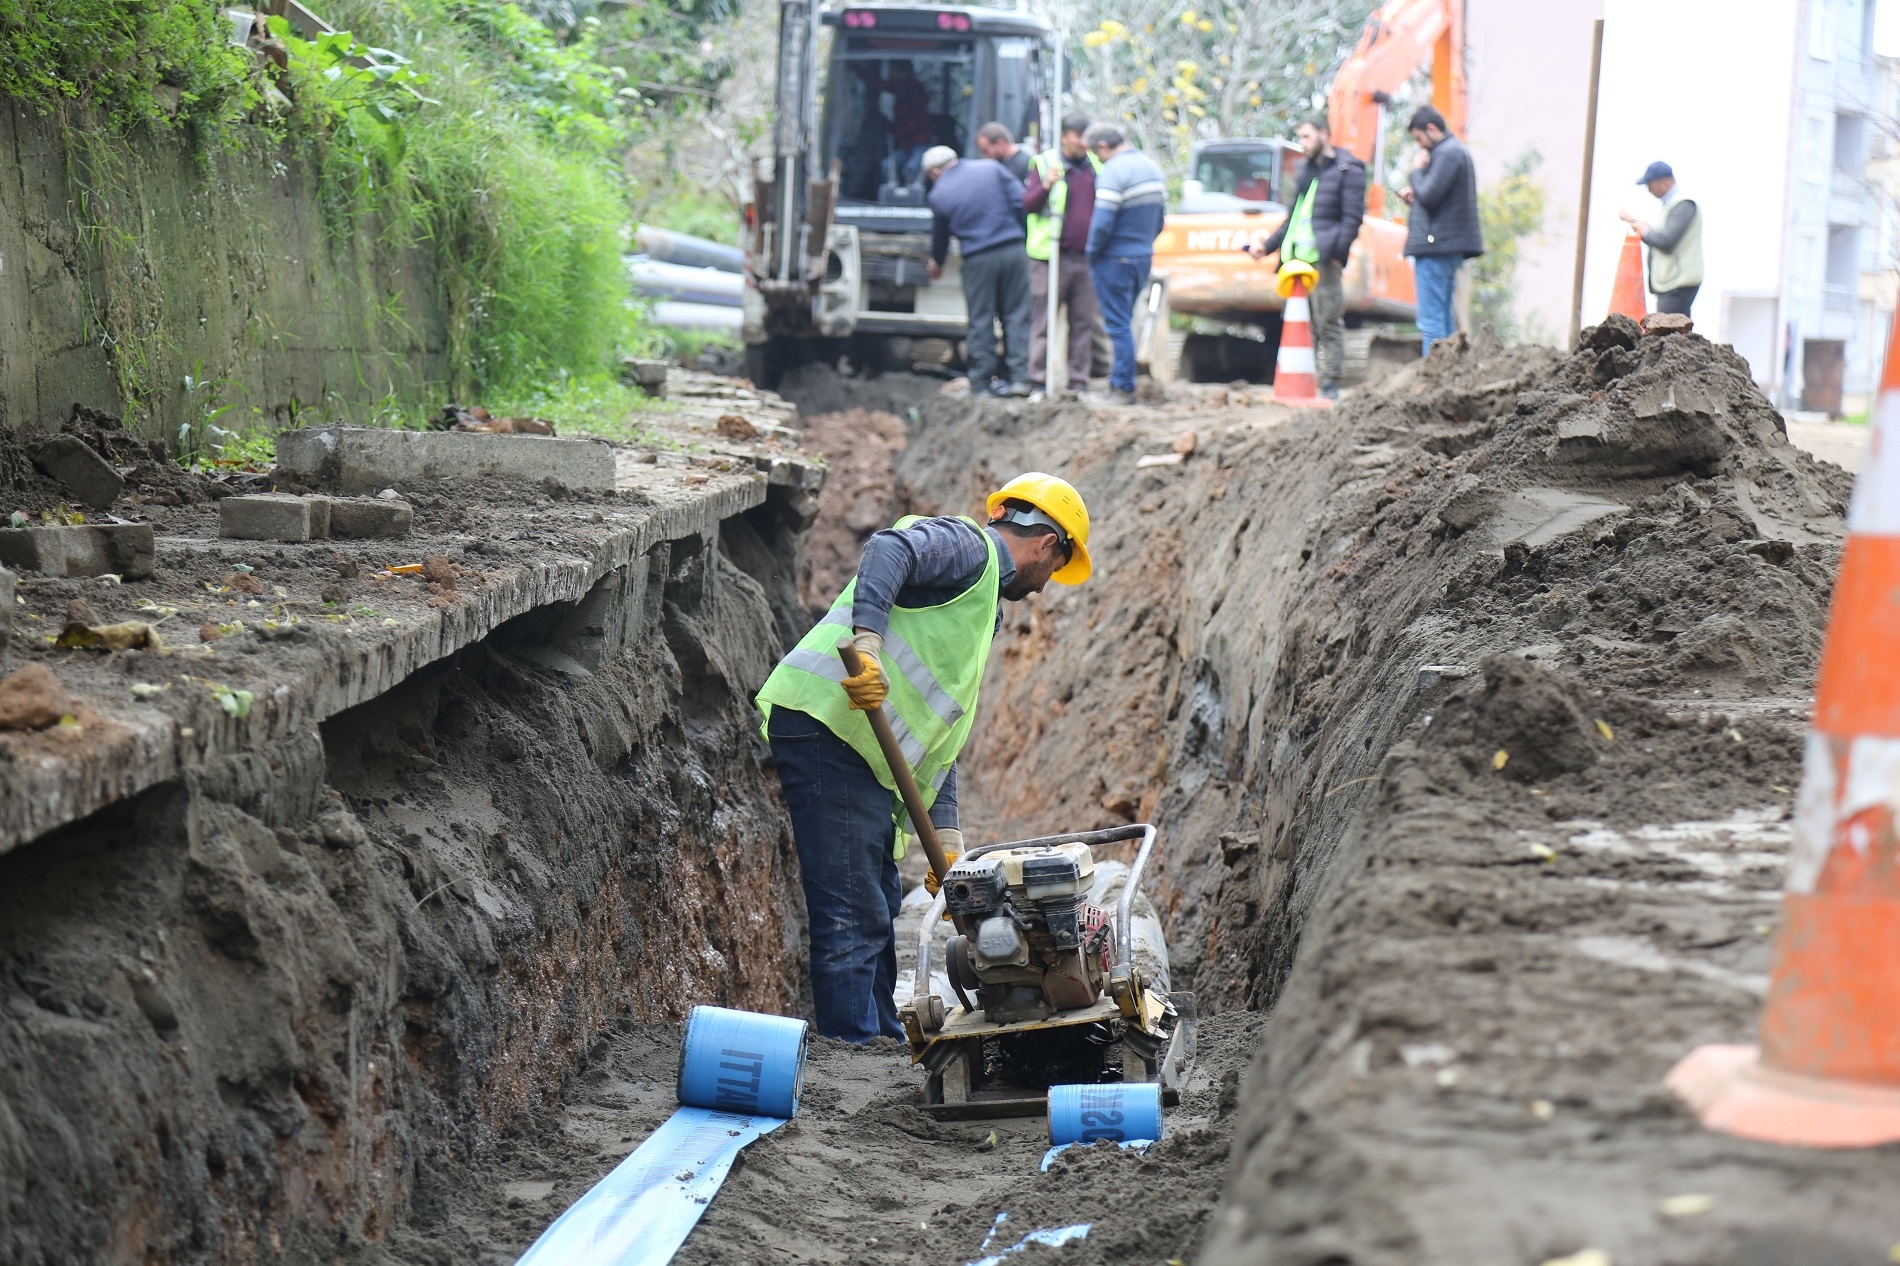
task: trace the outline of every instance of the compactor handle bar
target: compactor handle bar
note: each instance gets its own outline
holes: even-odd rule
[[[1139,823],[1091,832],[1074,832],[980,846],[966,851],[959,860],[973,859],[998,850],[1081,842],[1092,847],[1137,838],[1142,841],[1128,874],[1116,909],[1117,966],[1132,966],[1131,930],[1134,897],[1138,891],[1157,837],[1157,830],[1152,824]],[[935,926],[942,919],[947,897],[941,887],[924,919],[920,933],[913,997],[929,991],[931,943]]]

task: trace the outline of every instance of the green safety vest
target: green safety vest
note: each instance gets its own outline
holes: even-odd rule
[[[883,708],[916,780],[926,808],[932,803],[974,725],[978,690],[994,635],[1000,591],[1000,567],[995,539],[982,532],[989,557],[979,582],[946,603],[920,609],[893,605],[880,660],[890,690]],[[836,649],[839,641],[853,636],[852,611],[856,582],[855,576],[823,617],[776,666],[755,700],[768,721],[772,706],[789,707],[813,716],[866,760],[883,786],[893,793],[893,819],[901,825],[908,825],[894,778],[864,712],[851,709],[841,684],[846,674]],[[920,521],[920,516],[905,516],[894,525],[898,530]],[[895,855],[902,857],[903,835],[898,834]]]
[[[1282,257],[1316,264],[1320,261],[1312,221],[1312,211],[1318,183],[1317,175],[1307,186],[1296,202],[1283,243]]]
[[[1029,258],[1046,261],[1050,259],[1061,232],[1061,225],[1066,209],[1066,163],[1058,148],[1038,154],[1031,164],[1050,191],[1044,212],[1027,216],[1027,239],[1025,248]],[[1104,164],[1091,153],[1086,156],[1098,178]]]

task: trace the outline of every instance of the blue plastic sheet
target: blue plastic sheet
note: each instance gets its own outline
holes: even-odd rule
[[[665,1266],[679,1249],[723,1183],[740,1148],[783,1125],[795,1113],[806,1048],[806,1022],[712,1007],[697,1007],[688,1023],[677,1092],[684,1106],[550,1226],[519,1260],[516,1266]]]

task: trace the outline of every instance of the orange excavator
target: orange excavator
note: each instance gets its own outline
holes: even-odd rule
[[[1284,220],[1296,197],[1302,152],[1294,142],[1275,139],[1225,139],[1195,144],[1179,207],[1169,215],[1155,246],[1154,271],[1168,274],[1169,304],[1174,311],[1196,318],[1183,348],[1182,369],[1190,381],[1271,380],[1277,352],[1282,301],[1275,287],[1276,255],[1257,262],[1242,251],[1265,240]],[[1416,312],[1413,274],[1403,255],[1406,225],[1385,215],[1383,184],[1385,113],[1392,96],[1429,56],[1432,68],[1432,101],[1457,135],[1464,132],[1466,117],[1462,0],[1388,0],[1369,21],[1356,46],[1336,74],[1328,98],[1328,120],[1333,146],[1346,149],[1368,162],[1368,209],[1344,275],[1347,324],[1412,321]]]

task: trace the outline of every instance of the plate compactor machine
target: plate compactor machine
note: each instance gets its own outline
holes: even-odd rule
[[[916,1061],[927,1069],[925,1110],[941,1120],[1040,1114],[1046,1110],[1048,1085],[1099,1082],[1160,1082],[1163,1104],[1178,1100],[1178,1080],[1191,1060],[1195,1024],[1192,994],[1167,992],[1164,946],[1137,953],[1142,928],[1159,929],[1152,916],[1138,920],[1135,904],[1157,834],[1149,824],[974,847],[951,865],[919,933],[915,996],[900,1013]],[[1102,894],[1093,849],[1133,839],[1141,842],[1112,912],[1089,898]],[[931,985],[933,933],[946,916],[956,928],[945,947],[945,976],[957,1000],[953,1010]]]
[[[971,848],[950,865],[929,818],[908,762],[881,705],[865,712],[939,887],[920,931],[913,1000],[899,1011],[915,1060],[927,1068],[925,1110],[942,1120],[1043,1114],[1051,1085],[1158,1081],[1163,1105],[1178,1101],[1177,1079],[1191,1063],[1195,1024],[1192,994],[1167,992],[1165,948],[1154,916],[1136,918],[1141,882],[1157,840],[1154,826],[1141,824]],[[1093,849],[1133,839],[1141,842],[1120,889],[1113,916],[1091,896],[1106,898],[1111,884],[1099,884]],[[948,980],[959,1006],[952,1012],[932,984],[932,934],[946,916],[956,928],[946,947]],[[859,676],[863,663],[849,638],[836,645],[847,676]],[[1149,953],[1137,953],[1137,924],[1150,928]]]

